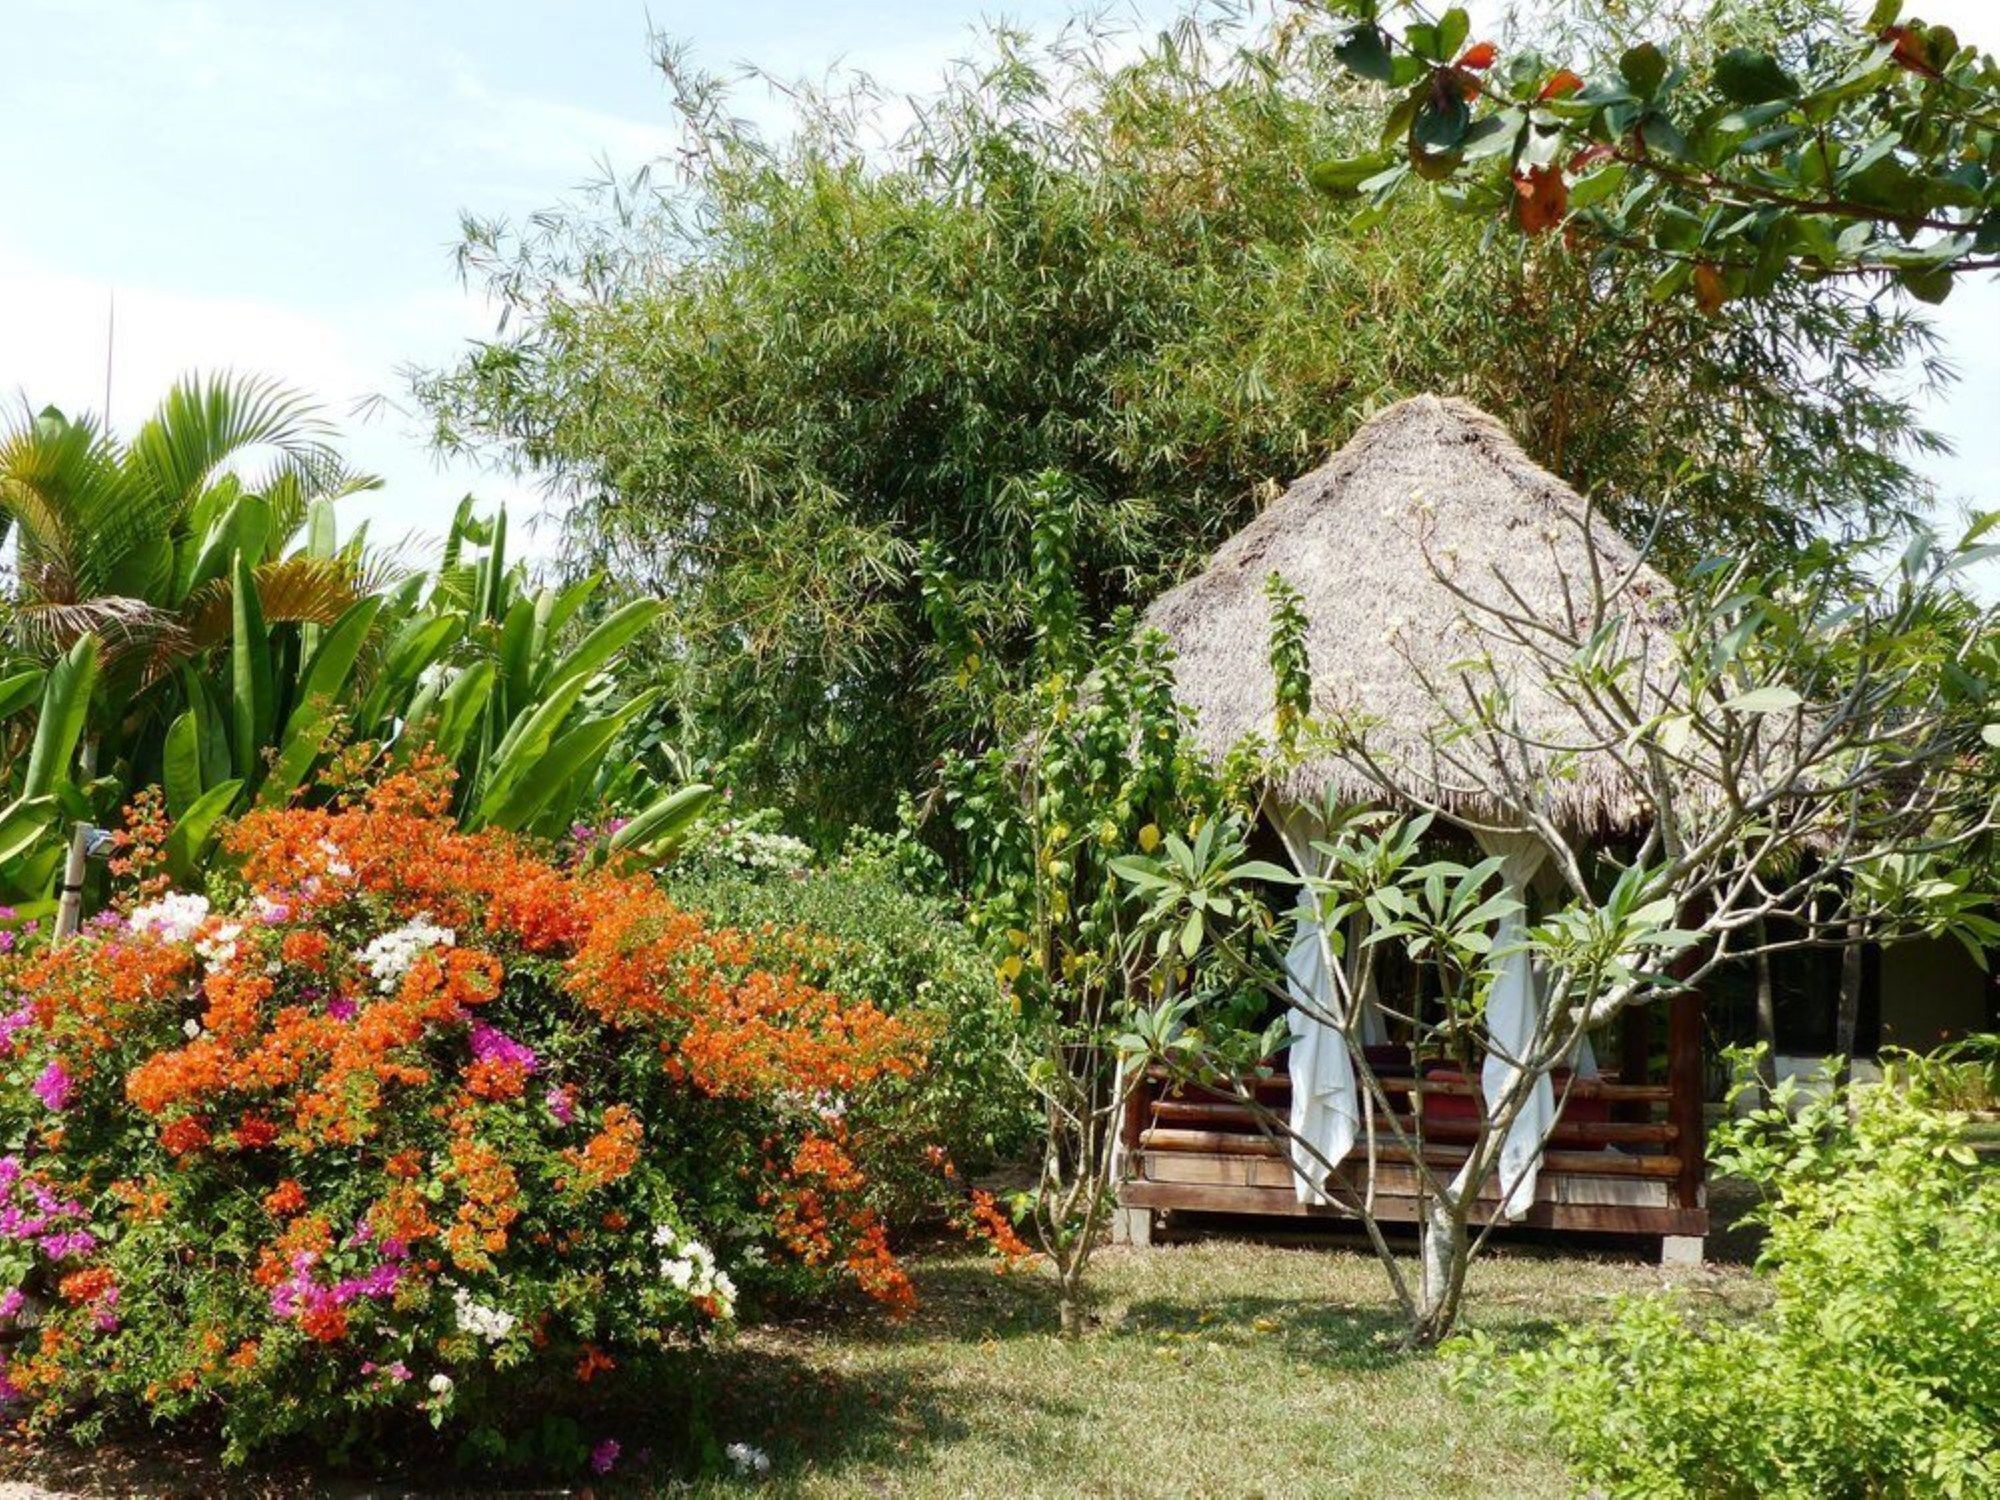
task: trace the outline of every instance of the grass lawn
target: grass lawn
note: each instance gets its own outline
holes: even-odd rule
[[[708,1414],[717,1442],[746,1441],[767,1449],[774,1463],[765,1491],[800,1496],[1551,1496],[1568,1492],[1569,1476],[1534,1432],[1447,1389],[1438,1359],[1398,1352],[1396,1323],[1377,1264],[1361,1251],[1211,1241],[1139,1251],[1106,1250],[1098,1264],[1099,1328],[1081,1343],[1060,1341],[1048,1285],[1034,1277],[1002,1278],[973,1256],[929,1258],[918,1270],[924,1306],[900,1328],[867,1321],[753,1331],[716,1359],[718,1397]],[[1560,1320],[1593,1318],[1609,1298],[1678,1282],[1696,1296],[1746,1302],[1756,1294],[1746,1275],[1732,1268],[1673,1274],[1641,1261],[1503,1250],[1475,1265],[1469,1320],[1511,1343],[1534,1339]],[[741,1493],[716,1481],[696,1493]]]
[[[1532,1429],[1447,1389],[1439,1360],[1398,1351],[1398,1328],[1377,1263],[1362,1250],[1319,1244],[1294,1248],[1217,1238],[1144,1250],[1106,1249],[1097,1263],[1098,1327],[1082,1342],[1059,1339],[1051,1285],[1035,1273],[997,1276],[989,1260],[966,1251],[919,1255],[913,1265],[923,1304],[901,1325],[861,1307],[826,1312],[810,1321],[757,1328],[700,1357],[705,1404],[691,1415],[715,1446],[747,1441],[772,1457],[767,1481],[712,1479],[687,1488],[635,1473],[600,1489],[637,1495],[966,1496],[1560,1497],[1573,1487],[1560,1462]],[[1506,1244],[1475,1263],[1467,1320],[1511,1344],[1534,1340],[1559,1321],[1593,1319],[1611,1297],[1678,1284],[1695,1297],[1746,1306],[1759,1296],[1747,1273],[1730,1266],[1672,1273],[1634,1257],[1582,1254]],[[205,1452],[186,1440],[114,1443],[82,1453],[57,1445],[13,1449],[0,1463],[0,1500],[60,1493],[376,1495],[437,1488],[418,1474],[337,1481],[287,1462],[220,1475]],[[670,1431],[689,1419],[684,1393],[663,1393],[651,1420]],[[629,1455],[644,1443],[643,1418],[631,1413],[617,1426]],[[555,1486],[515,1493],[573,1494]]]

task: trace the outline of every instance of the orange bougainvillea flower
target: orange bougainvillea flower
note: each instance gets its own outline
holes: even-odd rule
[[[582,1148],[568,1148],[562,1155],[576,1171],[570,1185],[575,1191],[588,1192],[622,1179],[638,1164],[643,1125],[630,1106],[619,1104],[606,1110],[600,1129]]]
[[[309,1201],[302,1185],[294,1179],[287,1178],[266,1194],[262,1201],[265,1208],[273,1217],[285,1218],[303,1211]]]
[[[201,1150],[211,1143],[211,1132],[201,1120],[192,1116],[181,1116],[167,1123],[160,1129],[160,1140],[163,1147],[171,1154],[178,1156]]]
[[[58,1290],[63,1300],[73,1305],[80,1306],[97,1302],[117,1287],[115,1273],[109,1267],[94,1267],[72,1273],[62,1278]]]

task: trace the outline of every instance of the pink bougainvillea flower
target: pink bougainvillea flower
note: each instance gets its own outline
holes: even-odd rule
[[[51,1111],[60,1112],[66,1109],[74,1096],[74,1081],[60,1061],[56,1060],[49,1063],[31,1087],[39,1100]]]

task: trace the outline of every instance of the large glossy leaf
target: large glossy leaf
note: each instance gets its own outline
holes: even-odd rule
[[[637,600],[624,605],[600,622],[537,686],[537,691],[546,692],[576,677],[588,676],[603,668],[613,657],[641,633],[659,620],[665,611],[665,605],[657,600]]]
[[[9,717],[39,700],[45,686],[47,674],[38,669],[24,672],[0,681],[0,720]]]
[[[169,873],[178,884],[189,885],[199,883],[201,864],[213,840],[219,821],[225,815],[243,786],[242,779],[231,779],[207,790],[171,828],[164,851]]]
[[[98,666],[98,641],[87,634],[48,672],[42,695],[40,714],[21,795],[30,799],[52,791],[59,781],[68,779],[70,765],[86,724]]]
[[[201,795],[205,784],[201,742],[201,722],[197,710],[189,709],[177,716],[168,728],[163,749],[163,785],[169,817],[182,817]]]
[[[504,794],[481,808],[481,824],[517,831],[524,829],[547,807],[579,779],[590,773],[625,727],[650,706],[656,695],[648,692],[632,700],[615,713],[584,722],[558,737],[544,754],[508,787]]]
[[[58,810],[57,799],[52,796],[18,799],[0,810],[0,864],[5,864],[19,857],[50,832]]]
[[[494,688],[496,671],[492,661],[480,661],[457,676],[441,696],[431,742],[446,759],[456,761],[463,753],[480,723],[481,715]]]
[[[301,676],[293,721],[297,723],[302,712],[323,713],[345,700],[347,686],[355,665],[384,604],[380,596],[370,596],[355,603],[330,625]]]
[[[270,742],[275,711],[268,633],[259,606],[252,565],[247,554],[237,552],[233,564],[231,667],[231,737],[235,768],[241,776],[254,776],[262,748]]]
[[[546,695],[532,711],[520,717],[506,733],[488,761],[484,786],[476,789],[479,798],[475,820],[482,820],[506,798],[516,782],[526,775],[548,750],[562,723],[574,707],[586,680],[573,678]]]
[[[353,731],[364,736],[386,731],[390,720],[401,707],[412,685],[424,670],[437,663],[459,638],[464,628],[463,617],[453,614],[411,619],[390,641],[380,673],[354,718]]]
[[[610,847],[614,854],[658,859],[671,850],[712,802],[716,790],[707,784],[695,783],[663,796],[643,809],[611,838]]]

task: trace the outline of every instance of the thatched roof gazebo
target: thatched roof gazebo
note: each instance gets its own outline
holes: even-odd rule
[[[1508,686],[1514,719],[1540,746],[1575,746],[1588,738],[1572,711],[1539,685],[1520,644],[1503,637],[1471,602],[1588,632],[1593,577],[1618,593],[1632,648],[1647,652],[1670,616],[1671,587],[1566,484],[1530,459],[1494,418],[1461,399],[1421,396],[1395,404],[1369,419],[1331,461],[1305,476],[1216,552],[1207,570],[1159,598],[1145,615],[1176,647],[1176,680],[1202,746],[1217,759],[1249,733],[1272,734],[1275,697],[1268,657],[1272,611],[1264,584],[1274,571],[1303,595],[1316,718],[1364,735],[1373,760],[1409,775],[1408,791],[1479,819],[1498,812],[1435,760],[1430,745],[1450,715],[1455,664],[1484,654]],[[1631,826],[1644,812],[1604,759],[1584,753],[1555,777],[1535,777],[1553,801],[1545,810],[1566,828],[1595,831]],[[1366,769],[1335,757],[1297,766],[1273,791],[1299,804],[1380,802],[1384,788]],[[1553,752],[1516,743],[1509,748],[1547,763]]]
[[[1569,486],[1530,459],[1495,419],[1465,401],[1424,395],[1388,407],[1219,549],[1205,571],[1156,600],[1144,618],[1173,642],[1179,697],[1194,714],[1197,742],[1217,761],[1249,735],[1274,736],[1271,575],[1277,574],[1302,598],[1315,720],[1334,732],[1267,787],[1266,807],[1296,866],[1311,873],[1323,807],[1411,802],[1441,810],[1492,855],[1524,911],[1548,850],[1534,821],[1589,840],[1642,826],[1649,810],[1576,710],[1548,685],[1547,661],[1567,658],[1575,641],[1607,629],[1616,659],[1640,661],[1636,691],[1659,691],[1675,612],[1671,586]],[[1234,1138],[1229,1105],[1190,1099],[1167,1086],[1136,1101],[1125,1131],[1127,1228],[1140,1235],[1155,1210],[1322,1214],[1360,1168],[1350,1158],[1360,1126],[1352,1051],[1394,1053],[1395,1040],[1346,1008],[1326,970],[1334,952],[1302,903],[1291,953],[1290,1162],[1269,1141]],[[1585,1037],[1568,1056],[1568,1102],[1558,1107],[1546,1075],[1505,1139],[1488,1213],[1547,1227],[1701,1236],[1707,1224],[1701,1185],[1700,1009],[1676,1003],[1671,1021],[1673,1066],[1668,1085],[1650,1083],[1644,1016],[1632,1016],[1618,1076],[1599,1073]],[[1501,968],[1485,1000],[1486,1060],[1478,1079],[1408,1076],[1408,1108],[1424,1107],[1427,1170],[1458,1160],[1434,1096],[1495,1102],[1549,1032],[1526,951],[1509,947],[1524,918],[1510,914],[1494,935]],[[1398,1185],[1395,1150],[1378,1142],[1366,1154],[1377,1211],[1419,1213],[1420,1190]],[[1453,730],[1479,718],[1482,701],[1508,732],[1466,736]]]

